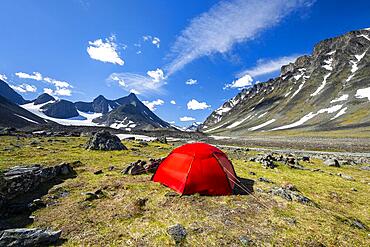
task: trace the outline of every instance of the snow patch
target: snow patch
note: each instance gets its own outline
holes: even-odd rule
[[[46,102],[46,103],[38,105],[34,105],[34,103],[30,103],[22,105],[21,106],[21,107],[42,118],[53,121],[62,125],[73,126],[102,126],[102,125],[95,123],[92,122],[93,119],[97,118],[102,116],[102,113],[87,113],[79,111],[78,110],[79,116],[67,119],[61,119],[50,117],[44,114],[41,108],[43,106],[50,103],[51,102]]]
[[[348,94],[345,94],[341,96],[340,97],[335,99],[330,102],[330,103],[341,102],[339,101],[344,101],[348,100],[349,96]]]
[[[300,126],[301,125],[313,118],[320,114],[325,113],[331,114],[336,112],[340,110],[341,109],[343,105],[336,105],[329,108],[322,109],[315,113],[311,112],[308,114],[304,116],[299,120],[291,124],[290,124],[272,129],[271,131],[288,129]]]
[[[332,65],[333,59],[334,58],[330,58],[326,60],[324,60],[325,65],[321,66],[327,70],[332,71],[333,69]]]
[[[355,57],[357,60],[358,61],[350,60],[350,62],[352,65],[351,71],[351,75],[346,79],[346,82],[348,82],[353,78],[354,74],[358,69],[358,63],[361,62],[361,61],[365,55],[367,51],[367,49],[364,53],[359,55],[355,55]]]
[[[333,120],[345,114],[347,109],[347,107],[344,107],[346,108],[342,108],[333,118],[330,119]]]
[[[266,126],[271,124],[276,121],[276,119],[272,119],[262,124],[249,128],[248,130],[253,131],[260,129]]]
[[[368,98],[369,102],[370,100],[370,87],[366,88],[360,89],[358,89],[356,93],[355,97],[360,99],[364,98]]]
[[[237,121],[230,125],[226,127],[226,128],[230,129],[238,126],[253,116],[251,115],[250,115],[245,118],[239,121]]]
[[[269,112],[266,112],[264,113],[257,117],[259,118],[257,119],[261,118],[267,114]]]
[[[37,122],[33,120],[32,120],[20,115],[16,114],[14,114],[14,115],[19,117],[29,122],[37,124],[41,124]]]
[[[315,92],[311,94],[311,96],[315,96],[319,94],[326,85],[328,77],[330,77],[331,73],[330,73],[326,75],[325,74],[324,79],[321,85],[317,88]]]
[[[370,40],[369,36],[362,34],[357,36],[358,37],[362,37],[368,40],[369,42]]]

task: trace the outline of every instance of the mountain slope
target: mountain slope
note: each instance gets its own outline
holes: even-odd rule
[[[293,129],[314,131],[327,130],[333,130],[341,128],[353,128],[370,126],[370,64],[370,29],[354,31],[338,37],[325,40],[316,45],[312,55],[299,57],[295,62],[282,67],[280,76],[263,83],[256,84],[251,88],[245,89],[212,113],[206,120],[200,128],[205,133],[235,136],[261,131],[289,130]]]
[[[136,129],[149,130],[163,128],[171,128],[170,124],[164,121],[157,116],[137,98],[135,94],[131,93],[131,94],[125,97],[115,100],[117,107],[108,113],[99,118],[93,120],[93,122],[98,123],[102,125],[109,126],[113,128],[122,128],[128,130]]]
[[[15,127],[20,128],[28,126],[44,124],[48,123],[43,119],[35,115],[19,106],[14,103],[11,102],[7,99],[1,96],[0,97],[0,126],[5,127]]]
[[[12,102],[16,104],[24,104],[27,102],[21,95],[16,92],[4,81],[0,79],[0,96],[1,96]]]

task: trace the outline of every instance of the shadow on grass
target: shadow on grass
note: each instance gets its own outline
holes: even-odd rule
[[[250,194],[254,192],[253,188],[254,182],[254,180],[242,178],[239,177],[238,180],[235,185],[233,190],[233,194],[236,195],[246,195]]]

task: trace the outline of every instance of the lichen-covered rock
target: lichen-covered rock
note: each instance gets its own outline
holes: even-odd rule
[[[95,150],[111,151],[114,150],[127,150],[127,147],[124,146],[116,135],[112,135],[110,132],[106,131],[100,131],[95,134],[90,138],[86,144],[86,149]]]
[[[55,243],[60,237],[62,231],[54,231],[43,229],[36,229],[19,228],[17,229],[8,229],[0,232],[0,246],[16,247],[37,246],[46,246]]]
[[[170,226],[167,230],[168,233],[172,238],[175,242],[177,244],[183,242],[187,234],[187,232],[185,228],[181,225],[179,224],[175,224],[177,225]]]

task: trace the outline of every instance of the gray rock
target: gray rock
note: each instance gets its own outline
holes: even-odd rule
[[[0,231],[0,246],[16,247],[21,246],[25,247],[26,246],[44,246],[52,244],[56,242],[60,237],[62,231],[54,231],[43,229],[38,229],[36,228],[32,229],[21,228],[17,229],[11,229]]]
[[[327,159],[324,163],[325,165],[333,167],[340,167],[340,165],[338,161],[339,160],[333,159]]]
[[[275,187],[270,190],[270,192],[274,195],[276,195],[281,197],[286,200],[291,201],[296,201],[302,204],[313,206],[317,206],[315,203],[308,198],[304,196],[297,191],[294,191],[289,189],[283,188]]]
[[[127,147],[124,146],[116,135],[112,135],[110,132],[106,131],[100,131],[93,135],[88,141],[85,146],[87,148],[85,149],[96,150],[110,151],[115,150],[127,150]]]
[[[354,181],[354,178],[353,177],[342,173],[340,173],[336,174],[344,179],[352,181]]]
[[[64,163],[59,165],[50,167],[44,167],[37,165],[26,167],[17,166],[7,170],[2,174],[0,174],[0,212],[1,210],[1,204],[5,205],[6,201],[9,201],[19,196],[32,191],[42,184],[53,180],[60,176],[70,175],[74,172],[72,167],[68,164]]]
[[[270,183],[274,183],[270,180],[262,177],[261,176],[258,180],[261,182]]]
[[[247,236],[241,236],[239,239],[243,247],[244,246],[251,246],[252,242]]]
[[[175,242],[177,244],[182,242],[186,238],[187,232],[185,228],[180,224],[175,224],[177,225],[170,226],[167,230],[168,233],[172,238]]]

